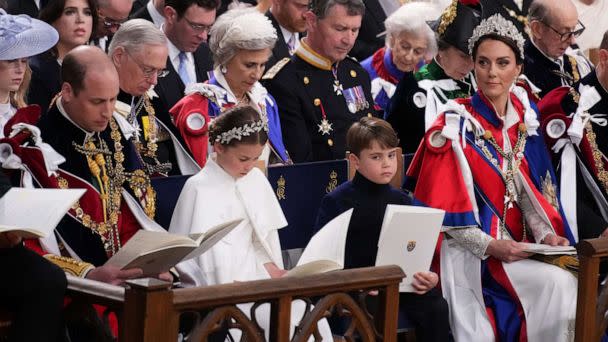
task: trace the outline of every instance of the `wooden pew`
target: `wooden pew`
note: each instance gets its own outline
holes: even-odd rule
[[[177,341],[180,314],[203,311],[208,312],[195,326],[190,333],[190,341],[203,341],[212,333],[221,329],[231,319],[235,320],[231,326],[242,330],[247,341],[264,341],[264,336],[254,320],[250,320],[235,305],[250,302],[271,304],[270,342],[289,341],[290,313],[291,300],[298,299],[320,298],[314,308],[303,317],[291,342],[307,341],[311,336],[316,336],[316,322],[332,313],[353,317],[346,337],[347,341],[357,334],[364,341],[396,341],[398,298],[398,284],[405,275],[397,265],[380,267],[345,270],[304,277],[264,280],[185,289],[169,289],[170,284],[153,279],[129,280],[127,289],[120,287],[68,276],[68,294],[71,298],[109,306],[119,317],[120,340],[134,342]],[[372,318],[363,306],[347,294],[357,290],[363,293],[373,289],[379,290],[379,314]]]
[[[600,285],[599,272],[600,261],[608,256],[608,238],[600,238],[596,239],[584,240],[577,245],[577,249],[580,265],[578,277],[578,291],[575,342],[584,342],[599,341],[606,330],[608,326],[608,318],[606,315],[608,308],[608,286],[604,285]]]

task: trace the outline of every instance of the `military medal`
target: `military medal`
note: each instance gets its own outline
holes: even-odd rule
[[[332,130],[333,130],[332,125],[326,118],[323,118],[318,126],[319,130],[318,131],[323,135],[329,135]]]
[[[338,95],[342,95],[343,87],[340,82],[336,79],[335,81],[334,79],[333,89],[337,96]]]
[[[324,108],[320,100],[321,99],[315,99],[315,103],[314,101],[315,106],[316,106],[320,107],[321,111],[322,119],[320,124],[318,124],[318,132],[322,134],[323,135],[330,135],[330,132],[333,131],[332,125],[327,118]]]
[[[337,95],[342,95],[343,93],[343,87],[339,80],[338,81],[337,72],[338,64],[337,62],[335,66],[332,66],[332,73],[334,78],[333,89],[333,90],[336,94]]]

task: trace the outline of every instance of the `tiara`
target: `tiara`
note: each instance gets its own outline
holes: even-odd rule
[[[225,145],[229,144],[233,139],[241,140],[243,136],[249,136],[254,133],[257,133],[263,130],[268,133],[268,126],[264,119],[260,119],[262,120],[255,121],[251,123],[247,123],[242,126],[233,128],[227,131],[220,134],[215,138],[215,142]]]
[[[491,34],[495,34],[502,37],[508,38],[515,42],[518,48],[521,59],[524,59],[524,43],[525,41],[521,33],[513,23],[503,17],[499,14],[495,14],[485,19],[474,29],[472,36],[469,38],[468,43],[469,52],[472,56],[474,46],[477,41],[484,36]]]

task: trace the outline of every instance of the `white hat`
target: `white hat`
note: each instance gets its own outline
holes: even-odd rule
[[[50,25],[38,19],[34,19],[26,15],[12,15],[8,14],[2,9],[0,9],[0,60],[10,60],[28,57],[36,55],[48,50],[56,44],[59,38],[58,32]]]

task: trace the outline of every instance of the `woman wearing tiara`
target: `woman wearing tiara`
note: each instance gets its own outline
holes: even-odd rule
[[[444,228],[447,233],[441,247],[441,275],[442,289],[451,309],[450,320],[456,341],[567,341],[573,339],[577,292],[577,279],[569,272],[551,264],[531,259],[523,241],[554,246],[574,243],[573,236],[564,217],[557,195],[555,177],[538,122],[536,109],[530,103],[525,90],[512,84],[521,71],[524,39],[514,25],[498,14],[485,19],[475,30],[469,42],[479,89],[471,98],[451,102],[427,132],[408,173],[417,180],[414,196],[417,203],[445,210]]]
[[[213,56],[215,67],[208,83],[199,83],[188,85],[185,97],[170,110],[173,120],[198,164],[204,166],[208,153],[208,123],[230,107],[249,105],[253,107],[268,121],[269,131],[269,143],[262,156],[266,162],[288,163],[289,158],[283,142],[277,104],[272,97],[258,81],[262,76],[266,63],[271,55],[272,49],[277,39],[276,31],[268,18],[253,8],[237,8],[229,11],[220,16],[213,26],[210,32],[209,46]]]
[[[265,148],[268,138],[268,127],[265,121],[252,106],[240,106],[227,111],[214,120],[209,129],[209,134],[215,153],[211,155],[203,169],[187,181],[178,200],[170,226],[170,232],[180,234],[192,234],[205,232],[216,225],[236,219],[243,218],[243,222],[208,251],[196,259],[201,272],[197,274],[184,274],[181,280],[187,285],[194,286],[223,284],[238,281],[247,281],[282,277],[286,272],[283,267],[278,230],[288,224],[270,185],[264,174],[254,166]],[[257,309],[256,316],[268,339],[269,306],[266,304]],[[292,306],[292,317],[301,318],[305,306],[303,302],[295,301]],[[319,321],[319,329],[324,339],[331,340],[331,334],[327,321]],[[248,315],[251,305],[243,305],[241,309]],[[207,210],[211,202],[213,210]],[[298,322],[294,322],[292,330]]]

